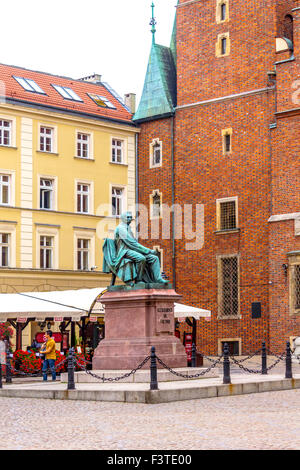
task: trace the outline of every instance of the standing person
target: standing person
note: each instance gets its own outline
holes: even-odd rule
[[[55,381],[56,379],[55,363],[56,357],[56,348],[54,339],[52,337],[52,332],[53,331],[49,330],[45,333],[46,341],[45,347],[43,343],[43,345],[40,351],[41,353],[45,354],[45,360],[44,360],[42,369],[43,373],[43,381],[47,381],[47,369],[50,368],[52,376],[52,381]]]

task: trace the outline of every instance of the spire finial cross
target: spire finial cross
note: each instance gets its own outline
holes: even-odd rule
[[[156,31],[155,26],[157,23],[154,16],[154,8],[155,6],[153,2],[152,3],[151,7],[152,9],[152,17],[150,21],[150,24],[152,27],[151,31],[152,35],[152,42],[155,43],[155,35]]]

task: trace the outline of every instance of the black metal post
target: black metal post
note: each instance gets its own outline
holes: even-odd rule
[[[192,345],[191,365],[191,367],[196,367],[196,346],[194,342]]]
[[[262,353],[261,357],[262,361],[262,365],[261,374],[263,375],[267,375],[267,357],[266,348],[266,344],[263,340],[262,345]]]
[[[155,347],[152,347],[151,350],[150,372],[150,380],[151,378],[150,386],[150,390],[158,390],[157,370],[157,365],[156,358]]]
[[[292,375],[292,365],[291,354],[290,343],[291,342],[287,341],[286,346],[286,367],[285,378],[290,379],[288,378],[293,378]]]
[[[68,390],[74,390],[75,388],[74,371],[75,367],[74,362],[74,348],[70,348],[69,350],[68,363]]]
[[[229,347],[227,343],[225,343],[224,346],[223,355],[224,353],[223,364],[223,384],[231,384],[230,371],[229,351]]]

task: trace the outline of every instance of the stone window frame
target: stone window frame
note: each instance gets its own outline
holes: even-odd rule
[[[163,194],[158,190],[160,189],[157,189],[153,190],[149,197],[150,216],[150,220],[155,220],[162,219],[162,215],[163,199]],[[160,215],[158,216],[154,215],[153,212],[153,206],[154,206],[153,202],[153,198],[155,195],[159,195],[160,197]]]
[[[230,155],[232,152],[232,136],[233,132],[232,128],[222,129],[222,145],[223,155]],[[227,136],[230,135],[230,149],[228,152],[226,149],[226,136]]]
[[[163,255],[164,251],[159,245],[154,245],[152,249],[158,251],[160,254],[160,265],[161,271],[163,271],[164,259]]]
[[[294,252],[288,253],[288,258],[289,262],[288,266],[289,272],[289,307],[290,315],[299,315],[300,313],[300,308],[296,308],[295,303],[295,282],[294,278],[295,274],[295,266],[300,266],[300,251],[296,251],[298,252]]]
[[[216,231],[222,233],[237,231],[239,231],[239,221],[238,200],[238,196],[232,196],[234,197],[221,198],[216,200]],[[221,204],[225,202],[233,202],[231,201],[235,201],[235,207],[236,223],[236,227],[231,229],[221,229]]]
[[[227,33],[222,33],[218,35],[216,45],[216,57],[219,58],[226,57],[230,55],[231,47],[230,36],[229,32],[225,32]],[[227,41],[226,46],[226,51],[224,55],[222,52],[222,40],[225,39],[225,37]]]
[[[149,164],[150,168],[158,168],[162,166],[163,150],[163,142],[158,138],[154,138],[150,144],[149,147]],[[157,144],[161,145],[160,146],[160,162],[159,164],[155,164],[153,163],[154,151],[154,146]]]
[[[224,254],[216,256],[217,262],[217,292],[218,314],[218,319],[222,320],[233,319],[241,319],[240,291],[240,254],[236,253],[231,254]],[[222,314],[222,303],[223,295],[222,286],[223,288],[222,281],[222,259],[226,258],[237,258],[237,263],[238,271],[237,275],[238,277],[237,282],[238,280],[238,311],[237,315],[226,315]]]
[[[238,342],[239,346],[239,356],[243,355],[242,354],[242,339],[240,338],[218,338],[218,354],[220,357],[223,353],[222,346],[222,342]]]
[[[229,21],[229,0],[217,0],[216,9],[216,20],[217,24],[220,24],[225,23]],[[224,20],[222,20],[221,13],[221,7],[224,3],[226,6],[226,15]]]

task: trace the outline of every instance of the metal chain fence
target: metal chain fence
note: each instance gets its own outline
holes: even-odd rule
[[[83,365],[78,362],[75,357],[75,362],[77,365],[79,367],[87,374],[97,379],[102,380],[102,382],[112,382],[127,378],[135,373],[143,367],[150,359],[150,355],[149,355],[134,369],[127,373],[121,376],[117,377],[106,377],[105,378],[104,373],[102,377],[98,375],[83,367]]]

